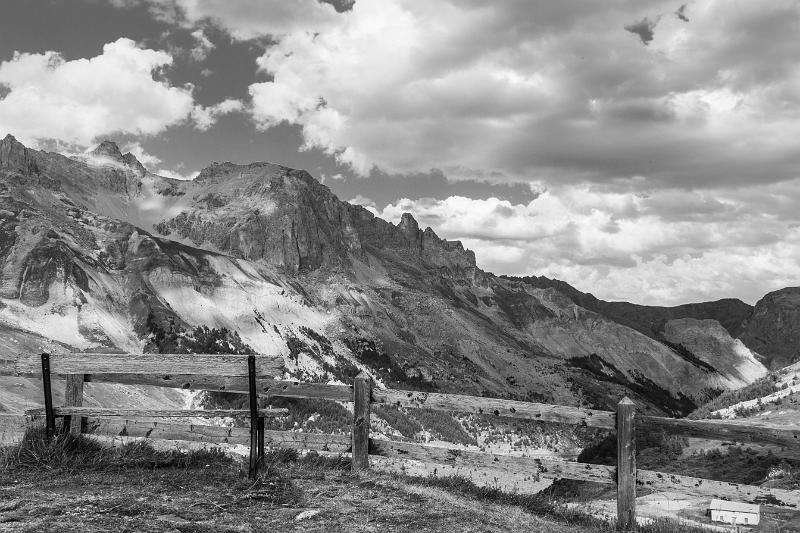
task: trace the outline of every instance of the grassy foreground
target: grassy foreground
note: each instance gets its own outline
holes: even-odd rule
[[[248,480],[244,463],[217,451],[156,451],[148,443],[134,442],[118,447],[106,447],[91,439],[66,435],[48,442],[39,429],[29,431],[20,444],[0,450],[0,531],[108,531],[181,532],[334,531],[503,532],[510,531],[572,533],[613,531],[613,525],[570,511],[544,497],[517,496],[478,487],[461,478],[412,478],[378,473],[350,474],[349,461],[310,454],[300,458],[294,451],[275,451],[268,455],[258,480]],[[641,528],[643,533],[697,531],[665,522]]]

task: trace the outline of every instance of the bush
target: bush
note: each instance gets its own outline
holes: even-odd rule
[[[643,429],[639,429],[636,434],[637,463],[641,468],[652,469],[660,469],[674,463],[681,456],[686,440],[681,437],[668,435],[662,431],[647,431]],[[579,462],[608,465],[616,465],[617,444],[616,433],[611,433],[602,436],[583,449],[577,458]]]
[[[272,406],[289,409],[289,414],[284,417],[273,418],[264,420],[266,429],[287,430],[299,427],[307,431],[313,431],[317,430],[324,433],[345,433],[349,431],[352,420],[352,415],[347,409],[335,402],[326,400],[314,399],[286,398],[277,397],[272,400]]]

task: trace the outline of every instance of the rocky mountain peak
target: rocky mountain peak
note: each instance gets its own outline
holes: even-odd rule
[[[105,157],[117,162],[124,163],[123,155],[120,150],[118,145],[114,142],[109,140],[104,140],[101,144],[92,151],[90,155],[101,157]]]
[[[401,219],[398,225],[399,229],[415,238],[419,230],[419,226],[417,222],[414,218],[411,213],[406,212],[402,214]]]

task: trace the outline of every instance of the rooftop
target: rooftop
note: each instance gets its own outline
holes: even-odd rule
[[[709,505],[709,509],[712,510],[733,511],[746,513],[759,514],[760,510],[760,505],[728,501],[719,499],[713,499]]]

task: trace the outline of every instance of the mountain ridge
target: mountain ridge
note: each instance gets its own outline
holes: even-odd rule
[[[91,157],[73,158],[28,149],[9,137],[0,142],[0,206],[7,214],[0,225],[0,255],[3,259],[0,325],[27,332],[42,324],[48,337],[81,350],[104,349],[141,350],[158,328],[221,327],[237,333],[254,351],[284,355],[291,376],[346,381],[355,370],[367,370],[382,384],[608,408],[628,393],[653,412],[683,413],[721,391],[742,386],[766,372],[751,352],[728,350],[715,355],[697,355],[632,327],[572,287],[498,276],[479,269],[474,254],[459,242],[439,238],[432,228],[421,229],[411,214],[404,214],[398,225],[382,220],[364,208],[343,202],[306,172],[267,163],[208,165],[194,181],[180,181],[152,174],[112,143],[102,143]],[[711,328],[708,335],[715,338],[728,333]],[[705,331],[692,324],[695,337]],[[731,346],[725,338],[717,345]]]

